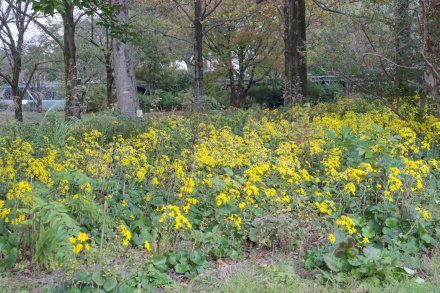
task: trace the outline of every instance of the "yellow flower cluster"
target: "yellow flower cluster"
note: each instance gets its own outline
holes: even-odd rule
[[[357,232],[356,228],[355,227],[356,225],[353,220],[349,217],[345,215],[343,215],[338,219],[336,220],[336,224],[342,227],[345,227],[347,231],[349,234],[353,234]]]
[[[328,237],[329,244],[330,242],[332,244],[336,242],[336,236],[335,238],[334,234],[329,234]]]
[[[131,240],[132,236],[131,231],[124,225],[120,225],[119,228],[119,230],[123,238],[122,243],[124,246],[128,246]]]
[[[315,202],[315,207],[323,214],[332,215],[332,214],[336,209],[334,205],[334,202],[329,200],[324,200],[323,202],[319,203],[320,202]]]
[[[162,216],[159,218],[159,222],[162,223],[166,222],[167,219],[171,219],[174,224],[174,228],[177,230],[184,228],[187,229],[192,229],[192,225],[187,218],[184,215],[183,216],[179,207],[174,205],[168,205],[164,207],[159,209],[159,211],[162,211]]]
[[[433,218],[432,217],[431,213],[427,210],[422,209],[419,207],[415,208],[415,209],[417,212],[418,213],[417,218],[429,219]]]
[[[230,215],[227,219],[229,221],[235,224],[236,227],[239,231],[241,228],[242,218],[236,214],[232,214],[234,215]]]
[[[87,234],[83,232],[79,232],[77,236],[71,236],[69,240],[72,245],[74,245],[73,252],[76,254],[78,254],[82,252],[83,250],[87,251],[91,250],[89,249],[91,248],[89,243],[87,243],[90,239],[88,235]]]

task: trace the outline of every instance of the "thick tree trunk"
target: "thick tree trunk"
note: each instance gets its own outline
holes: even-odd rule
[[[246,108],[246,99],[249,88],[248,86],[240,86],[238,96],[238,104],[237,106],[241,108]]]
[[[421,0],[420,3],[422,6],[422,23],[423,43],[423,47],[422,51],[425,62],[425,69],[424,76],[426,84],[429,85],[437,105],[437,115],[440,119],[440,1],[436,0],[432,1],[428,0]]]
[[[202,16],[203,18],[202,4],[201,0],[195,0],[194,3],[194,24],[193,22],[194,28],[194,56],[195,78],[195,85],[194,92],[196,103],[198,103],[201,98],[204,94],[204,79],[203,74],[204,76],[203,67],[203,31]]]
[[[284,9],[285,27],[284,41],[285,47],[285,84],[284,103],[286,107],[290,107],[296,104],[300,104],[304,102],[307,96],[307,70],[306,47],[306,30],[305,7],[305,0],[285,0],[283,11]]]
[[[116,93],[118,105],[121,112],[132,117],[136,117],[139,106],[139,102],[137,94],[135,73],[133,55],[133,50],[131,45],[128,41],[124,41],[114,38],[112,42],[113,54],[114,80],[116,88]],[[128,21],[128,0],[113,0],[111,4],[122,6],[117,17],[120,24],[126,24]]]
[[[78,78],[76,60],[75,28],[74,11],[74,6],[67,0],[63,0],[65,9],[62,14],[64,33],[64,44],[63,49],[65,72],[65,86],[66,90],[65,109],[65,120],[67,121],[79,119],[81,118],[80,111],[80,106],[77,87],[78,87]]]

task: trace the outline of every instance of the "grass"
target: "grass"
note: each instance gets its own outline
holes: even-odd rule
[[[440,280],[440,256],[436,256],[430,259],[425,259],[423,263],[427,279],[424,284],[418,284],[415,277],[406,279],[402,281],[391,280],[383,284],[379,284],[376,279],[353,280],[343,283],[333,282],[325,278],[319,274],[313,278],[307,278],[300,276],[297,264],[290,262],[288,257],[284,255],[278,255],[275,259],[262,261],[248,260],[237,263],[224,263],[219,265],[216,269],[210,270],[202,274],[189,283],[168,292],[209,292],[242,293],[315,292],[351,292],[355,293],[368,292],[388,293],[397,292],[406,292],[410,293],[419,292],[439,292]]]
[[[205,271],[192,280],[187,279],[171,274],[177,283],[169,287],[156,289],[156,293],[179,293],[202,292],[241,293],[303,293],[307,292],[328,293],[348,292],[353,293],[392,293],[396,292],[419,293],[430,293],[439,292],[440,280],[440,253],[430,257],[407,259],[408,267],[417,268],[417,275],[426,281],[422,284],[418,284],[415,277],[399,280],[391,279],[381,284],[376,278],[360,279],[346,277],[344,282],[337,282],[337,275],[324,275],[319,271],[309,272],[303,269],[297,261],[294,253],[286,254],[279,252],[273,252],[257,250],[250,253],[238,261],[222,260],[215,262],[210,262]],[[0,293],[33,292],[53,292],[47,291],[71,277],[57,270],[51,273],[28,272],[24,271],[17,274],[9,272],[0,274]],[[145,260],[142,256],[136,254],[128,260],[117,261],[118,270],[130,271]]]

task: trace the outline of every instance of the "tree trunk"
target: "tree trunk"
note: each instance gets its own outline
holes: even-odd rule
[[[237,54],[238,56],[238,88],[238,93],[237,100],[238,102],[236,106],[241,108],[245,108],[246,106],[246,96],[247,92],[246,77],[246,69],[244,65],[244,63],[246,52],[246,48],[242,46],[240,46],[239,45]]]
[[[19,87],[21,67],[22,67],[21,49],[16,50],[18,51],[12,52],[13,56],[12,81],[11,88],[11,93],[13,98],[14,106],[14,111],[15,119],[22,122],[23,120],[22,102],[24,93],[21,92]],[[16,43],[19,44],[20,40]]]
[[[80,111],[80,105],[78,95],[78,80],[76,60],[75,28],[74,11],[74,6],[67,0],[63,0],[65,9],[62,14],[64,33],[64,44],[63,49],[65,72],[65,86],[66,90],[65,109],[65,120],[67,121],[79,119],[81,118]]]
[[[437,105],[437,115],[440,119],[440,1],[421,0],[420,3],[422,7],[422,23],[423,43],[423,47],[422,51],[425,62],[425,67],[424,76],[426,84],[431,88],[432,93]]]
[[[290,107],[296,104],[302,104],[307,96],[307,71],[306,48],[306,30],[305,7],[305,0],[285,0],[283,9],[284,13],[285,29],[284,35],[285,53],[285,82],[284,103],[286,107]]]
[[[194,92],[196,103],[196,105],[204,94],[204,87],[203,74],[204,76],[203,67],[203,38],[202,9],[202,5],[201,0],[195,0],[194,3],[194,35],[195,33],[194,40],[194,56],[195,78],[195,87]]]
[[[110,52],[105,54],[106,77],[106,107],[110,108],[113,103],[112,87],[113,85],[113,71],[111,62],[112,58],[112,54]]]
[[[115,38],[112,40],[113,56],[114,80],[116,88],[116,93],[118,105],[121,112],[132,117],[136,117],[139,106],[139,102],[137,94],[136,82],[133,55],[133,50],[131,45],[127,40],[123,41]],[[120,24],[124,24],[128,23],[128,0],[113,0],[112,5],[120,5],[121,7],[117,17]]]
[[[236,106],[237,102],[236,90],[235,83],[235,77],[234,72],[232,67],[230,68],[228,68],[228,72],[230,87],[230,102],[232,106]],[[232,60],[231,62],[231,67],[232,65]]]
[[[421,118],[424,115],[427,101],[428,90],[428,86],[427,85],[423,85],[421,89],[419,91],[420,98],[419,105],[419,114]]]
[[[395,0],[396,17],[395,32],[395,64],[403,66],[408,66],[409,62],[409,56],[410,50],[409,46],[410,42],[410,27],[411,25],[409,13],[409,0]],[[396,108],[399,109],[400,105],[401,97],[408,94],[406,83],[407,83],[408,74],[408,70],[402,67],[397,66],[395,72],[395,78],[394,82],[395,86],[395,92]]]

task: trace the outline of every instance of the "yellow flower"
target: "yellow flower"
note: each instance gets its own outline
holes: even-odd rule
[[[148,240],[144,242],[144,248],[149,252],[153,251],[151,249],[151,245],[149,241]]]
[[[78,240],[82,243],[87,241],[88,239],[89,241],[89,237],[86,233],[80,232],[78,235]]]
[[[432,218],[430,212],[426,210],[424,210],[423,213],[423,218],[427,219],[431,219]]]
[[[74,253],[77,254],[81,252],[83,248],[83,245],[79,243],[79,244],[76,245],[73,250]]]
[[[121,204],[124,208],[125,207],[128,205],[128,202],[125,200],[122,200]]]
[[[356,185],[355,187],[354,183],[350,182],[351,183],[346,184],[344,188],[344,190],[352,194],[353,195],[355,195],[356,191]]]
[[[370,243],[369,238],[368,237],[364,237],[362,241],[362,243],[366,244]]]
[[[84,248],[85,248],[86,251],[89,251],[90,249],[90,245],[87,243]]]
[[[334,234],[329,234],[328,237],[328,241],[332,244],[336,242],[336,236],[335,238]]]
[[[152,185],[155,186],[159,185],[159,181],[157,177],[154,177],[151,182]]]
[[[71,244],[75,244],[77,239],[73,236],[71,236],[69,240]]]

